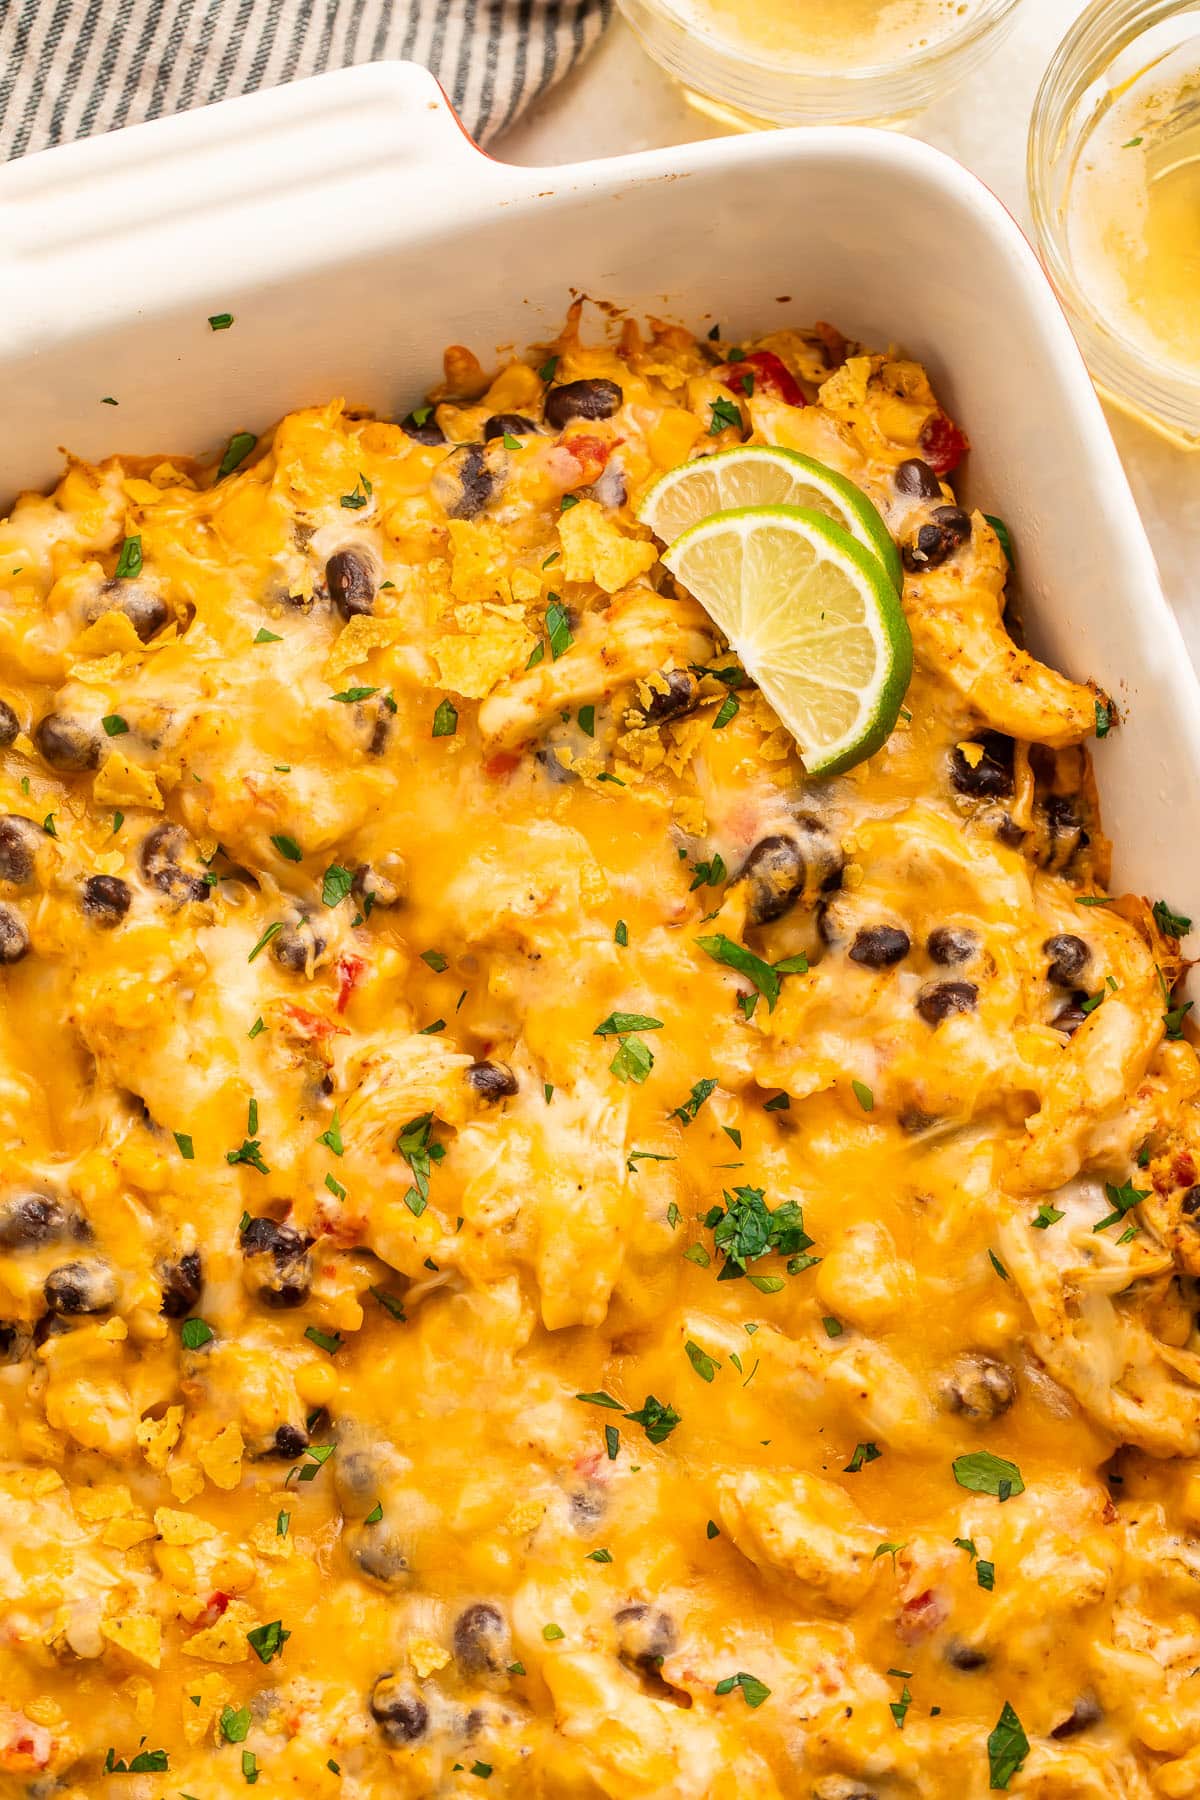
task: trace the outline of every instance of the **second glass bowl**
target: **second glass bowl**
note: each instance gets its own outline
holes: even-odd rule
[[[618,0],[621,11],[651,56],[684,85],[694,103],[710,114],[744,127],[802,124],[863,124],[904,125],[971,72],[995,49],[1012,23],[1018,0],[960,0],[961,21],[939,31],[931,40],[889,60],[855,62],[852,56],[807,62],[776,49],[755,49],[720,30],[716,9],[699,0]],[[830,0],[826,15],[835,17],[841,0]],[[753,16],[755,0],[743,0],[742,11]]]
[[[1188,449],[1200,448],[1200,0],[1094,0],[1064,39],[1044,76],[1034,107],[1028,146],[1028,182],[1040,254],[1068,315],[1093,377],[1106,396]]]

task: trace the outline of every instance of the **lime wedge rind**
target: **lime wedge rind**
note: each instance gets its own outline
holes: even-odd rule
[[[912,670],[912,641],[900,599],[878,558],[845,529],[814,509],[779,505],[729,509],[705,518],[683,533],[663,556],[666,567],[708,611],[799,746],[808,774],[823,777],[839,773],[878,751],[894,728]],[[753,568],[754,584],[743,578]]]
[[[843,475],[804,453],[780,446],[744,445],[689,460],[660,477],[643,497],[638,516],[669,546],[701,520],[719,511],[743,509],[747,505],[789,505],[817,511],[844,529],[883,564],[898,594],[903,588],[903,571],[898,549],[880,514],[863,491]]]

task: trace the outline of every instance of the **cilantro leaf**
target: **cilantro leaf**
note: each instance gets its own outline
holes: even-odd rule
[[[991,1791],[1006,1791],[1012,1776],[1020,1771],[1029,1752],[1029,1741],[1019,1718],[1011,1704],[1006,1700],[996,1725],[987,1739],[989,1761],[990,1787]]]
[[[1002,1501],[1024,1492],[1024,1483],[1019,1469],[1016,1464],[989,1451],[978,1451],[962,1455],[954,1460],[953,1469],[956,1482],[966,1490],[996,1497]]]
[[[718,1682],[713,1691],[718,1696],[724,1696],[740,1689],[746,1705],[752,1709],[758,1708],[770,1695],[771,1689],[759,1679],[744,1671],[740,1671],[735,1675],[727,1677]]]
[[[666,1440],[682,1420],[674,1408],[658,1401],[652,1394],[648,1394],[642,1407],[635,1411],[626,1412],[623,1416],[630,1421],[641,1425],[649,1441],[657,1445]]]
[[[620,1035],[663,1028],[663,1022],[648,1015],[634,1013],[612,1012],[595,1028],[593,1035],[603,1036]]]
[[[322,902],[327,907],[333,907],[339,904],[350,894],[354,880],[353,872],[340,865],[334,864],[328,867],[324,875],[322,889]]]

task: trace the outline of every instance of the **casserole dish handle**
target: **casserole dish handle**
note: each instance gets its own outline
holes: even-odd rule
[[[194,296],[197,267],[211,272],[211,313],[222,313],[226,277],[244,294],[248,278],[269,286],[336,263],[337,255],[394,239],[398,212],[414,232],[445,217],[455,191],[504,193],[520,185],[521,173],[489,160],[468,138],[435,78],[415,63],[368,64],[225,102],[219,135],[208,107],[61,147],[0,168],[0,357],[76,334],[86,309],[88,330],[137,318],[148,272],[160,307],[168,288]],[[84,310],[73,299],[81,253],[89,246],[107,273],[102,292],[91,291]]]

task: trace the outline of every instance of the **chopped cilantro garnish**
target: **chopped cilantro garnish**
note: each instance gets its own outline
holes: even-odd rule
[[[231,1705],[226,1705],[221,1713],[219,1723],[222,1736],[228,1743],[243,1743],[249,1732],[251,1720],[250,1708],[245,1707],[235,1710]]]
[[[316,1141],[330,1149],[336,1155],[340,1157],[344,1154],[344,1142],[342,1137],[339,1113],[335,1107],[330,1125],[325,1132],[319,1135]]]
[[[713,730],[724,729],[740,710],[740,704],[735,695],[731,693],[726,695],[713,721]]]
[[[618,1455],[620,1440],[619,1428],[612,1424],[607,1424],[604,1429],[606,1453],[609,1460],[615,1461]]]
[[[782,975],[807,972],[807,960],[802,956],[783,959],[780,964],[772,966],[724,934],[714,934],[697,938],[696,942],[715,962],[730,967],[748,978],[761,995],[767,999],[769,1011],[773,1011],[780,992]]]
[[[977,1451],[957,1457],[953,1463],[953,1471],[957,1484],[970,1491],[993,1496],[1003,1501],[1024,1491],[1023,1479],[1017,1465],[988,1451]]]
[[[742,422],[741,412],[736,402],[722,397],[711,403],[711,417],[708,435],[717,436],[725,429],[731,427],[741,428]]]
[[[270,631],[263,627],[256,634],[252,641],[254,645],[282,642],[281,636]]]
[[[716,1696],[724,1696],[740,1689],[746,1705],[752,1709],[756,1708],[765,1702],[771,1692],[770,1688],[756,1677],[740,1670],[737,1674],[724,1678],[716,1684],[713,1691]]]
[[[544,1626],[542,1634],[544,1641],[551,1642],[562,1640],[565,1634],[561,1627],[553,1623]]]
[[[267,1664],[282,1651],[283,1646],[291,1634],[282,1627],[281,1621],[277,1620],[254,1628],[246,1634],[249,1643],[262,1664]],[[326,1456],[332,1452],[332,1445],[326,1449]],[[311,1456],[315,1453],[311,1449],[306,1453]]]
[[[976,1573],[977,1585],[988,1592],[994,1590],[994,1565],[991,1561],[979,1559],[976,1564]]]
[[[140,574],[143,566],[143,554],[142,539],[139,534],[123,538],[115,570],[115,579],[133,578]]]
[[[581,730],[590,738],[594,738],[595,732],[595,705],[585,705],[578,710],[578,722]]]
[[[875,1102],[872,1090],[865,1084],[856,1079],[851,1081],[851,1088],[860,1106],[865,1113],[873,1111]]]
[[[407,1317],[401,1301],[381,1287],[373,1286],[368,1290],[372,1296],[383,1309],[397,1322],[406,1322]]]
[[[1031,1221],[1032,1227],[1041,1230],[1045,1230],[1065,1216],[1064,1212],[1047,1203],[1043,1203],[1039,1208],[1037,1214]]]
[[[545,363],[537,372],[540,379],[547,384],[553,381],[560,357],[556,354],[549,357]]]
[[[565,511],[577,506],[579,503],[578,497],[573,494],[564,494],[560,502],[560,510]]]
[[[341,903],[350,894],[354,880],[353,872],[340,865],[332,864],[326,870],[323,878],[322,891],[322,902],[327,907],[333,907]]]
[[[252,963],[262,951],[284,927],[282,921],[277,921],[268,926],[247,957],[247,962]]]
[[[178,1132],[174,1132],[174,1137],[181,1156],[184,1160],[194,1160],[194,1144],[190,1135]]]
[[[270,840],[280,855],[286,860],[293,862],[300,862],[303,857],[303,851],[296,841],[286,834],[272,834]]]
[[[585,1560],[590,1560],[599,1564],[611,1564],[613,1560],[612,1554],[607,1548],[600,1548],[586,1554]]]
[[[102,716],[101,723],[106,735],[112,737],[128,733],[130,728],[127,722],[122,716],[115,714]]]
[[[621,947],[627,947],[629,942],[628,933],[628,926],[624,920],[618,920],[614,930],[614,942]]]
[[[654,1054],[638,1035],[620,1036],[617,1050],[609,1066],[611,1073],[622,1083],[633,1082],[637,1084],[644,1083],[654,1065]]]
[[[456,735],[458,720],[458,712],[448,698],[443,698],[435,710],[431,734],[434,739]]]
[[[420,959],[435,973],[444,972],[449,966],[447,958],[437,950],[429,950],[421,953]]]
[[[699,1346],[689,1339],[684,1346],[687,1357],[697,1375],[706,1382],[710,1383],[714,1380],[715,1374],[720,1365]]]
[[[652,1394],[648,1394],[642,1407],[638,1410],[625,1413],[625,1419],[641,1425],[651,1443],[660,1444],[671,1434],[681,1421],[680,1416],[671,1405],[665,1405],[656,1399]]]
[[[717,851],[710,860],[697,861],[693,866],[693,878],[688,891],[693,892],[703,885],[718,885],[725,881],[728,871],[722,856]]]
[[[371,482],[360,472],[354,488],[351,492],[340,497],[340,504],[343,508],[351,510],[360,510],[366,506],[373,491]]]
[[[1105,1184],[1106,1196],[1113,1210],[1093,1227],[1093,1232],[1097,1233],[1118,1222],[1134,1207],[1149,1196],[1150,1190],[1139,1190],[1131,1183],[1126,1183],[1119,1186],[1112,1184]]]
[[[706,1537],[711,1541],[721,1535],[720,1529],[711,1518],[706,1525]]]
[[[311,1325],[306,1328],[305,1337],[329,1353],[334,1354],[340,1349],[343,1341],[339,1333],[326,1333]]]
[[[880,1458],[882,1453],[874,1442],[857,1443],[850,1461],[845,1467],[843,1472],[854,1473],[860,1472],[864,1465]]]
[[[257,442],[255,434],[247,432],[233,434],[229,441],[218,468],[218,479],[223,479],[231,474],[240,466],[255,447]]]
[[[1006,1700],[998,1720],[987,1740],[989,1761],[990,1789],[994,1791],[1006,1791],[1012,1776],[1020,1771],[1029,1752],[1029,1741],[1019,1718],[1011,1704]]]
[[[184,1321],[181,1330],[181,1340],[183,1347],[191,1351],[198,1350],[214,1340],[215,1334],[207,1322],[199,1318],[190,1318]]]
[[[1098,698],[1094,700],[1095,723],[1095,734],[1099,740],[1108,735],[1113,721],[1111,706]]]
[[[343,704],[355,704],[378,693],[380,689],[376,686],[355,685],[331,695],[330,699],[335,702]]]
[[[248,1785],[256,1784],[260,1772],[257,1767],[256,1756],[253,1751],[243,1750],[241,1757],[241,1764],[243,1776]]]
[[[648,1015],[634,1013],[612,1012],[596,1027],[593,1034],[598,1036],[621,1035],[634,1032],[662,1029],[664,1022]]]
[[[231,313],[226,312],[208,316],[208,322],[213,332],[228,330],[234,322],[234,317]]]
[[[281,1509],[277,1515],[276,1526],[276,1536],[281,1537],[286,1536],[288,1531],[290,1520],[290,1513]]]
[[[1189,917],[1175,913],[1165,901],[1159,900],[1153,903],[1152,911],[1155,922],[1161,932],[1166,936],[1181,938],[1191,930],[1192,921]]]
[[[835,1316],[823,1316],[822,1323],[827,1335],[831,1339],[836,1339],[843,1335],[845,1329],[843,1325]]]
[[[724,1207],[716,1205],[704,1216],[704,1224],[713,1230],[714,1247],[722,1253],[724,1259],[718,1280],[737,1279],[747,1274],[747,1264],[771,1252],[778,1252],[793,1258],[812,1247],[813,1241],[804,1230],[802,1207],[794,1201],[785,1201],[772,1211],[765,1203],[764,1189],[742,1186],[723,1193]],[[752,1277],[760,1291],[777,1292],[785,1285],[781,1277]],[[818,1259],[806,1258],[799,1267],[811,1266]],[[790,1264],[789,1273],[800,1272]]]
[[[670,1116],[678,1118],[685,1126],[695,1120],[700,1109],[719,1085],[717,1079],[705,1077],[693,1084],[689,1098],[671,1111]]]
[[[550,595],[546,616],[546,627],[552,660],[557,661],[574,642],[567,609],[556,595]]]

